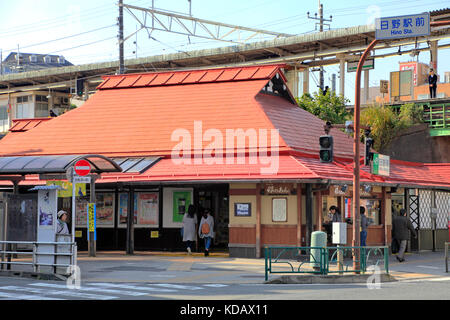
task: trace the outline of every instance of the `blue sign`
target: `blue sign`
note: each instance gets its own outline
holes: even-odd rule
[[[422,14],[391,17],[377,18],[375,22],[376,30],[375,35],[376,39],[380,40],[387,39],[395,39],[412,37],[425,36],[430,35],[430,13],[422,13]]]

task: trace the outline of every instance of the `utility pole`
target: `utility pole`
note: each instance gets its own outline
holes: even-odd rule
[[[320,0],[318,2],[319,5],[318,10],[319,14],[319,18],[317,17],[317,13],[315,13],[315,17],[311,17],[309,16],[309,12],[307,12],[307,18],[315,20],[319,20],[319,23],[316,23],[316,31],[317,29],[317,25],[319,25],[319,31],[323,33],[323,29],[324,25],[327,25],[330,29],[330,24],[323,23],[326,22],[330,22],[332,21],[332,17],[330,14],[330,19],[324,19],[323,14],[323,6],[320,2]],[[324,89],[324,70],[322,64],[320,67],[319,85],[321,92],[322,93]],[[322,51],[322,44],[319,44],[319,50]],[[321,61],[324,58],[320,58]]]
[[[119,28],[119,36],[118,34],[119,40],[119,74],[124,74],[124,47],[123,26],[123,0],[119,0],[119,16],[118,20]]]

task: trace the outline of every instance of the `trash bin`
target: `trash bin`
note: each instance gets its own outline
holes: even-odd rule
[[[311,233],[311,247],[318,247],[322,248],[327,246],[327,234],[324,232],[320,231],[316,231]],[[310,258],[310,263],[312,267],[316,270],[320,269],[321,250],[319,249],[311,249]]]

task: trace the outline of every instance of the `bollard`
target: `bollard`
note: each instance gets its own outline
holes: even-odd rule
[[[311,233],[311,247],[319,247],[316,249],[311,249],[310,254],[310,263],[314,270],[324,272],[322,271],[326,268],[324,258],[325,258],[322,254],[323,249],[320,248],[326,248],[327,240],[327,236],[325,232],[320,231],[316,231]]]

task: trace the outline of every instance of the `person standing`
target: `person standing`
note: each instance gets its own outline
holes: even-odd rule
[[[59,210],[57,214],[57,219],[58,217],[57,224],[56,233],[59,234],[64,234],[68,235],[69,233],[69,231],[68,226],[66,221],[68,216],[66,211],[62,210]]]
[[[404,255],[409,237],[410,236],[409,231],[413,233],[414,238],[416,238],[417,234],[411,222],[407,217],[407,213],[405,209],[401,209],[399,216],[394,217],[392,229],[394,238],[400,242],[400,246],[398,254],[396,257],[399,262],[405,262]]]
[[[367,229],[369,225],[369,222],[365,214],[365,208],[362,206],[360,206],[360,217],[361,221],[360,238],[360,245],[362,246],[366,246],[367,233]]]
[[[214,237],[214,230],[213,232],[214,224],[214,220],[210,213],[210,209],[205,209],[199,225],[198,233],[200,238],[203,238],[205,243],[205,250],[204,254],[205,256],[209,256],[209,251],[211,244],[211,242]]]
[[[184,215],[182,223],[183,223],[183,242],[186,242],[186,246],[189,256],[192,252],[192,243],[197,240],[196,239],[196,232],[197,218],[195,214],[195,208],[193,205],[189,205],[188,210],[188,212]]]
[[[431,68],[430,71],[428,79],[430,95],[430,99],[436,98],[437,82],[437,76],[434,72],[433,68]]]

